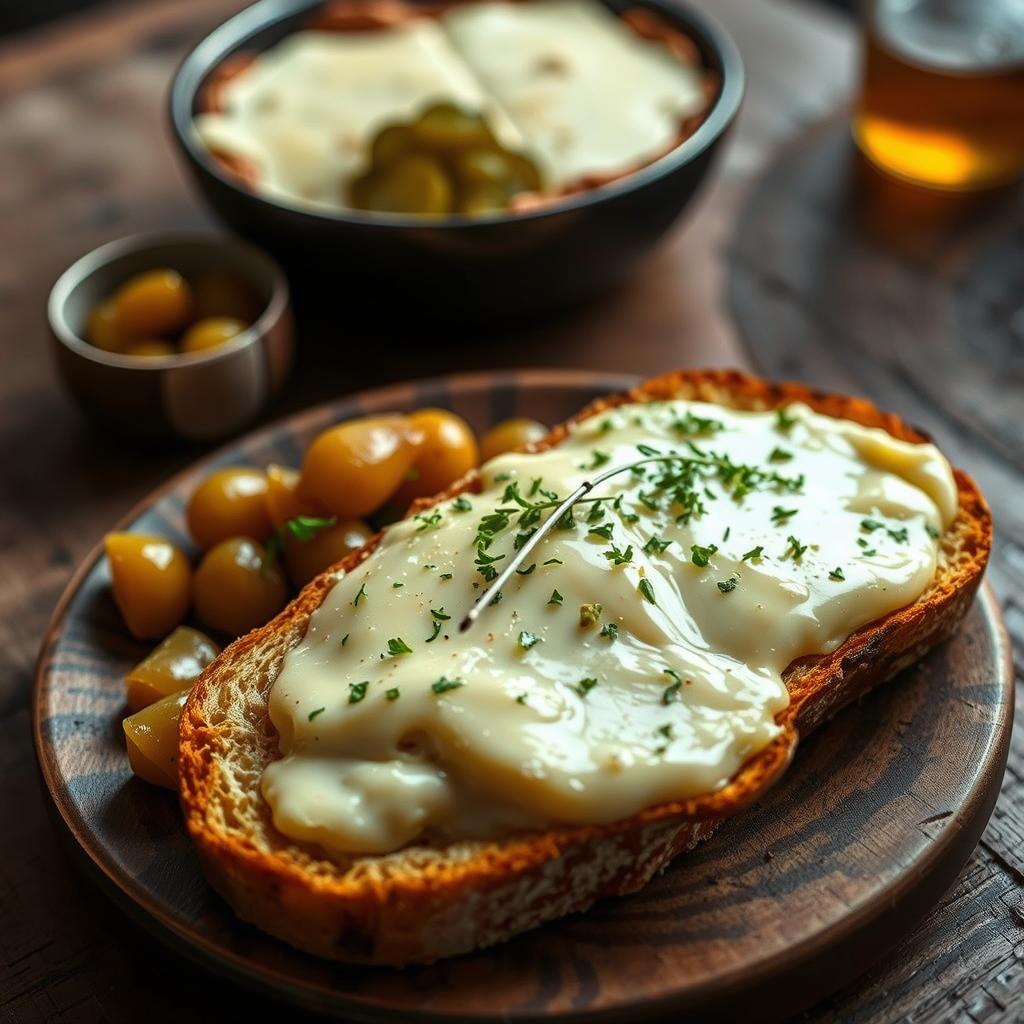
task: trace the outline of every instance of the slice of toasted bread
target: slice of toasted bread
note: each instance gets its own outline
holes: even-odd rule
[[[726,787],[707,795],[652,807],[626,820],[600,826],[575,826],[511,835],[499,841],[464,841],[442,846],[414,845],[387,855],[328,858],[317,848],[294,842],[275,830],[259,784],[265,766],[280,755],[267,710],[268,695],[286,652],[302,639],[310,616],[333,584],[332,570],[315,579],[274,621],[233,643],[203,673],[182,714],[180,734],[181,795],[187,823],[209,879],[241,917],[300,948],[324,957],[381,964],[429,961],[492,944],[560,916],[585,909],[600,897],[636,891],[675,856],[709,836],[722,821],[758,797],[789,764],[798,739],[851,701],[912,663],[949,634],[966,612],[980,582],[992,541],[990,513],[972,479],[956,470],[960,507],[955,521],[940,540],[941,554],[936,579],[915,603],[856,630],[832,655],[799,658],[784,673],[792,701],[778,717],[782,735],[746,762]],[[825,414],[884,429],[904,441],[925,442],[924,435],[864,400],[818,393],[797,384],[772,384],[734,371],[687,371],[658,376],[627,394],[596,401],[577,415],[577,420],[622,402],[675,398],[697,399],[743,409],[772,409],[798,400]],[[334,569],[354,567],[373,550],[373,540]],[[471,474],[439,499],[480,488]],[[567,433],[563,424],[533,449],[556,445]]]

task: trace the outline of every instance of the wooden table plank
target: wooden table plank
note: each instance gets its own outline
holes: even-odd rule
[[[209,229],[212,222],[184,186],[164,126],[165,91],[173,67],[190,42],[241,4],[234,0],[158,0],[144,4],[120,4],[21,36],[0,46],[0,361],[0,454],[4,470],[0,506],[0,820],[18,823],[0,833],[0,1019],[22,1021],[217,1019],[259,1013],[260,1006],[172,956],[140,933],[70,869],[48,826],[28,735],[27,707],[32,665],[46,619],[73,566],[116,517],[199,450],[146,453],[94,432],[60,394],[46,348],[43,312],[46,290],[60,270],[84,251],[117,235],[165,227]],[[861,390],[899,411],[911,411],[957,445],[965,444],[941,407],[919,401],[907,381],[889,374],[856,375],[836,354],[828,332],[810,331],[794,311],[776,321],[771,345],[745,322],[739,330],[724,296],[743,266],[735,231],[739,209],[790,138],[803,136],[849,94],[854,78],[854,37],[848,22],[792,0],[705,0],[737,39],[750,76],[747,99],[720,170],[678,230],[631,285],[541,330],[517,330],[488,344],[461,348],[441,343],[404,349],[382,364],[375,356],[383,339],[346,336],[343,312],[303,324],[303,351],[294,382],[270,416],[388,379],[497,365],[575,365],[649,373],[675,365],[748,363]],[[1005,792],[982,846],[948,897],[884,965],[807,1016],[810,1021],[941,1021],[956,1012],[982,1020],[1019,1020],[1024,878],[1024,739],[1016,740]],[[994,572],[1015,638],[1024,644],[1024,608],[1019,603],[1024,557],[1016,540],[1001,544]],[[1021,467],[965,446],[962,456],[1000,496],[1022,483]],[[998,509],[1017,530],[1021,507],[1005,498]],[[779,280],[762,281],[769,300],[787,301]]]

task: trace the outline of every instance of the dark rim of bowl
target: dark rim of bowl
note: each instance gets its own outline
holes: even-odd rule
[[[47,302],[47,314],[50,327],[60,344],[87,359],[111,367],[142,371],[199,366],[221,360],[244,348],[254,344],[284,315],[290,300],[290,291],[286,277],[280,267],[264,250],[240,239],[172,232],[155,232],[134,234],[110,241],[83,254],[64,270],[51,288]],[[91,344],[73,330],[63,314],[69,293],[79,284],[113,261],[128,254],[160,249],[170,245],[198,245],[229,252],[233,249],[245,250],[264,266],[270,286],[270,296],[260,315],[247,328],[225,343],[204,352],[163,356],[140,357],[108,352]],[[240,276],[251,277],[240,270]]]
[[[372,213],[292,204],[245,187],[219,167],[192,133],[195,95],[212,70],[256,33],[319,6],[325,0],[260,0],[216,26],[186,54],[173,75],[168,101],[173,137],[190,161],[236,193],[275,208],[312,219],[405,229],[418,228],[433,230],[535,221],[593,205],[633,191],[662,178],[699,155],[723,134],[738,111],[746,80],[739,50],[725,29],[711,16],[677,0],[637,0],[638,4],[654,9],[679,22],[716,57],[721,78],[718,94],[696,132],[658,159],[607,184],[566,197],[529,212],[476,215],[455,214],[436,219],[411,215]],[[188,88],[185,77],[194,78],[194,87]]]

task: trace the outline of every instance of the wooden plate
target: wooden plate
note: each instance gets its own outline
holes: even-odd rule
[[[127,636],[109,595],[106,566],[97,548],[75,575],[57,609],[40,656],[35,703],[36,744],[42,772],[60,819],[85,863],[118,903],[188,956],[292,1002],[361,1021],[645,1020],[686,1012],[721,1019],[777,1017],[809,1004],[854,977],[906,932],[942,894],[968,859],[991,813],[1006,760],[1013,701],[1008,645],[994,600],[985,589],[956,638],[902,677],[847,711],[802,745],[791,771],[764,799],[634,897],[609,901],[492,950],[406,971],[335,966],[298,953],[238,921],[204,882],[172,795],[141,784],[129,772],[121,738],[122,676],[144,651]],[[369,392],[324,406],[257,432],[175,478],[126,517],[119,526],[157,532],[185,543],[181,510],[194,485],[211,467],[235,463],[298,462],[305,443],[329,422],[364,413],[429,405],[451,406],[480,428],[507,415],[524,414],[553,423],[596,395],[628,386],[631,378],[586,372],[522,371],[450,377]]]

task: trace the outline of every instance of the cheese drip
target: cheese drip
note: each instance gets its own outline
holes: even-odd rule
[[[335,584],[311,619],[306,636],[286,656],[269,698],[282,756],[265,770],[261,786],[280,832],[342,853],[382,853],[423,837],[482,837],[554,823],[607,823],[660,803],[715,791],[779,733],[774,719],[788,704],[782,673],[797,656],[830,652],[858,627],[918,599],[935,575],[939,535],[956,515],[957,493],[949,465],[937,449],[792,406],[781,415],[675,401],[623,406],[577,424],[563,443],[547,453],[503,455],[482,467],[483,493],[452,501],[388,528],[376,552]],[[550,511],[528,507],[555,500],[597,471],[673,453],[676,462],[646,464],[602,484],[600,500],[578,504],[572,523],[554,531],[472,630],[460,635],[456,625],[522,536]]]

